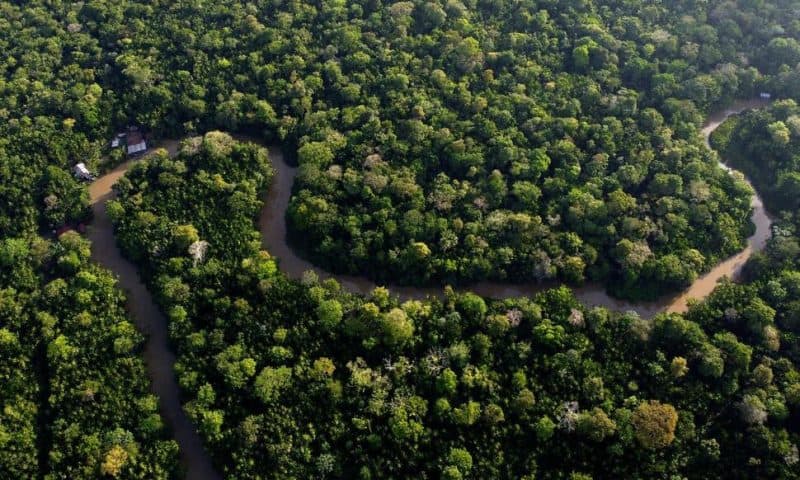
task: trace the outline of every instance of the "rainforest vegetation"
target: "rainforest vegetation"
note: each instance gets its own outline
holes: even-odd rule
[[[78,161],[101,173],[122,161],[121,150],[108,151],[109,139],[129,125],[139,126],[150,139],[188,137],[174,159],[162,151],[136,164],[118,184],[119,198],[108,205],[121,249],[137,266],[167,318],[184,405],[218,471],[226,478],[488,479],[695,478],[799,478],[800,465],[800,231],[800,119],[800,11],[792,0],[633,1],[599,0],[344,0],[0,1],[0,391],[0,479],[181,478],[177,445],[160,414],[143,362],[145,339],[128,317],[124,296],[112,274],[90,261],[87,240],[61,227],[91,222],[87,189],[70,172]],[[723,258],[742,249],[750,232],[750,187],[720,168],[698,134],[707,113],[763,91],[785,100],[729,121],[713,138],[715,149],[750,178],[776,219],[771,244],[747,264],[741,283],[725,282],[685,314],[663,314],[652,319],[580,305],[567,286],[595,280],[619,297],[646,299],[682,289]],[[300,282],[287,279],[262,245],[254,222],[273,174],[265,150],[222,131],[280,144],[299,171],[287,217],[291,243],[322,268],[401,283],[442,285],[445,296],[402,303],[383,287],[363,297],[309,274]],[[486,279],[552,282],[555,287],[534,297],[496,301],[444,287]]]
[[[126,317],[124,298],[112,276],[89,261],[89,243],[74,232],[64,234],[57,240],[6,238],[0,241],[0,371],[2,378],[0,393],[0,479],[42,478],[49,479],[88,479],[106,476],[123,478],[158,479],[174,478],[177,471],[178,448],[167,432],[158,411],[158,399],[150,394],[142,356],[143,337]]]
[[[333,270],[416,284],[496,279],[515,281],[559,279],[577,284],[586,279],[607,281],[616,294],[640,299],[687,286],[701,272],[741,247],[749,229],[749,189],[715,167],[695,134],[708,109],[768,87],[777,92],[798,82],[793,68],[800,54],[794,33],[796,13],[789,4],[756,2],[673,2],[668,6],[636,2],[466,1],[433,2],[220,2],[201,6],[193,1],[128,3],[89,2],[23,10],[5,3],[5,50],[13,52],[4,66],[4,97],[0,110],[8,119],[7,128],[30,129],[22,123],[46,115],[65,136],[65,146],[47,154],[64,163],[81,156],[98,160],[91,141],[109,138],[114,129],[134,122],[164,136],[217,128],[250,131],[284,143],[302,166],[288,218],[294,243],[320,265]],[[33,191],[15,185],[11,194],[33,204],[26,225],[34,224],[42,201]],[[75,212],[65,198],[58,214],[38,220],[38,225]]]
[[[773,240],[764,254],[757,255],[749,262],[745,271],[746,279],[759,288],[766,303],[776,310],[776,317],[790,339],[789,345],[793,350],[793,358],[800,359],[800,346],[797,335],[800,335],[800,299],[795,281],[800,281],[800,170],[800,108],[794,98],[776,102],[768,108],[745,113],[726,122],[712,138],[713,144],[729,159],[731,164],[745,172],[751,179],[755,188],[762,192],[766,205],[777,221],[773,229]]]
[[[754,186],[761,194],[770,210],[787,222],[787,226],[797,226],[799,220],[797,216],[800,205],[800,108],[793,98],[773,103],[770,107],[753,111],[733,117],[723,124],[712,136],[712,145],[728,160],[729,164],[745,173],[751,180]],[[795,233],[793,229],[783,233]]]
[[[661,315],[651,322],[637,316],[581,307],[566,286],[536,296],[495,302],[447,289],[444,298],[400,303],[381,287],[365,298],[347,293],[334,280],[320,281],[310,273],[301,283],[287,280],[255,239],[254,212],[266,177],[259,147],[235,144],[226,134],[213,132],[185,142],[180,155],[171,161],[164,153],[134,167],[119,185],[120,199],[111,204],[120,245],[140,263],[170,320],[170,333],[180,358],[175,370],[187,397],[186,405],[217,464],[228,478],[657,478],[674,475],[705,479],[732,465],[731,478],[796,478],[800,382],[795,323],[784,322],[783,300],[777,304],[770,291],[783,292],[783,298],[797,298],[800,272],[785,271],[771,287],[725,283],[705,302],[684,315]],[[205,257],[191,253],[189,244],[235,242],[239,248],[208,248]]]

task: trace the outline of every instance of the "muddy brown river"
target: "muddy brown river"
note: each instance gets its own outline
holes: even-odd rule
[[[89,188],[94,218],[88,236],[92,243],[92,259],[116,274],[120,285],[126,292],[128,299],[128,308],[138,329],[147,336],[144,352],[144,358],[152,386],[152,391],[160,398],[160,411],[180,447],[181,461],[186,471],[186,478],[193,480],[217,480],[222,478],[215,471],[203,447],[202,441],[183,409],[180,400],[180,392],[173,370],[176,356],[170,351],[168,342],[167,321],[138,275],[137,267],[123,257],[115,242],[113,227],[107,214],[106,202],[114,196],[112,187],[127,170],[131,161],[121,165],[92,183]],[[176,154],[178,142],[172,140],[164,145],[172,155]]]
[[[760,197],[756,194],[752,200],[753,213],[752,220],[757,228],[754,235],[749,238],[745,249],[717,265],[713,269],[697,279],[691,286],[682,293],[665,297],[653,302],[628,302],[608,296],[603,285],[593,284],[573,288],[576,297],[588,306],[604,306],[617,311],[634,311],[644,318],[649,318],[660,312],[684,312],[688,309],[687,301],[692,298],[701,299],[709,295],[719,281],[725,277],[735,278],[743,265],[753,252],[763,249],[770,235],[771,218],[767,215]],[[347,290],[363,294],[371,292],[377,285],[365,277],[346,275],[335,275],[315,266],[298,255],[286,241],[286,225],[284,218],[290,201],[292,187],[297,171],[283,160],[280,148],[270,147],[270,158],[276,173],[261,213],[259,223],[264,247],[279,260],[279,269],[290,277],[298,279],[308,270],[316,272],[321,279],[334,278]],[[559,284],[534,282],[517,284],[497,282],[479,282],[463,288],[485,297],[500,299],[521,296],[529,296]],[[766,101],[750,100],[737,102],[729,108],[711,115],[701,131],[707,147],[710,135],[728,116],[765,105]],[[439,287],[417,287],[386,285],[392,293],[403,299],[416,299],[441,295],[443,290]],[[732,174],[739,174],[728,167],[720,161],[720,165]]]
[[[200,480],[221,478],[214,469],[199,436],[183,410],[173,369],[175,358],[169,348],[166,319],[141,281],[135,266],[123,258],[115,243],[113,228],[106,212],[106,201],[114,197],[113,186],[133,162],[127,162],[95,181],[89,188],[95,219],[88,233],[92,244],[92,258],[118,275],[120,286],[127,291],[130,311],[137,326],[147,337],[144,355],[154,393],[160,397],[161,412],[180,447],[182,462],[187,471],[187,478]],[[330,274],[300,257],[287,243],[285,217],[297,169],[286,164],[280,147],[270,147],[269,152],[275,175],[259,219],[263,245],[279,262],[279,269],[289,277],[298,279],[308,270],[316,272],[320,278],[334,278],[350,292],[367,294],[378,285],[363,277]],[[689,298],[702,299],[709,295],[720,279],[727,277],[735,278],[746,261],[753,253],[763,249],[771,233],[771,221],[757,193],[752,200],[753,211],[752,219],[757,229],[744,250],[722,262],[697,280],[684,292],[654,302],[634,303],[618,300],[609,296],[602,285],[589,285],[573,289],[577,298],[588,306],[604,306],[617,311],[633,311],[647,319],[660,312],[685,312]],[[554,284],[512,284],[493,282],[481,282],[464,288],[483,296],[497,299],[532,295]],[[764,100],[739,101],[729,108],[711,115],[701,132],[708,146],[709,135],[729,116],[745,110],[765,105]],[[402,299],[419,298],[442,295],[442,287],[421,288],[387,285],[391,292]],[[172,156],[177,153],[179,141],[167,140],[161,144]],[[738,173],[721,163],[722,167],[734,174]]]

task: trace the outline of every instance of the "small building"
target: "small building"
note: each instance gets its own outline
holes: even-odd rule
[[[143,136],[139,130],[135,127],[131,127],[128,132],[126,137],[127,141],[127,155],[136,155],[145,152],[147,149],[147,145],[145,140]]]
[[[126,139],[127,135],[126,131],[121,133],[117,133],[110,143],[110,147],[113,149],[116,148],[125,147]]]
[[[130,156],[137,155],[146,152],[148,147],[144,136],[136,126],[129,126],[125,132],[119,133],[111,140],[110,145],[111,149],[119,148],[123,148],[126,153]]]
[[[94,177],[83,162],[82,162],[75,165],[74,169],[74,173],[75,177],[81,180],[90,181],[94,180]]]
[[[760,98],[763,99],[767,100],[771,99],[771,94],[766,92],[761,92],[760,94]]]

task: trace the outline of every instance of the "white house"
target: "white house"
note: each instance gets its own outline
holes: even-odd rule
[[[143,152],[147,150],[147,146],[145,141],[143,138],[140,142],[132,144],[128,143],[127,150],[128,155],[134,155]]]
[[[81,180],[91,181],[94,180],[94,177],[83,162],[82,162],[75,165],[74,169],[74,173],[75,177]]]
[[[139,132],[138,128],[130,127],[127,136],[127,155],[135,155],[147,151],[147,145],[143,135]]]

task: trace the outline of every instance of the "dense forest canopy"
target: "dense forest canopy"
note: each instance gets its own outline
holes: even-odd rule
[[[89,262],[89,243],[74,232],[63,234],[56,243],[41,239],[3,238],[0,242],[0,371],[2,375],[0,427],[0,479],[44,478],[49,480],[98,478],[107,475],[124,478],[159,479],[173,478],[177,472],[177,445],[169,437],[158,411],[158,399],[150,393],[141,353],[143,337],[127,319],[123,297],[110,273]]]
[[[800,108],[794,99],[776,102],[769,108],[744,114],[728,121],[711,140],[730,159],[731,163],[751,177],[756,188],[763,193],[766,204],[778,220],[774,233],[774,238],[766,252],[755,257],[748,265],[745,271],[748,280],[760,288],[766,303],[776,310],[776,318],[791,340],[789,344],[795,359],[800,360],[800,346],[797,336],[800,332],[800,293],[798,289],[800,278],[800,211],[798,203],[800,196],[800,131],[797,123],[800,118]]]
[[[541,280],[556,278],[580,283],[585,278],[622,280],[618,294],[645,296],[685,286],[710,264],[740,248],[747,229],[748,190],[717,169],[699,147],[694,130],[710,102],[753,90],[759,72],[731,63],[717,71],[698,53],[685,60],[674,35],[638,21],[626,29],[609,23],[621,13],[587,4],[571,5],[507,2],[479,4],[406,2],[349,4],[325,2],[263,5],[278,10],[274,16],[232,16],[224,5],[204,14],[215,29],[189,32],[165,19],[170,34],[188,36],[179,46],[159,45],[157,58],[129,55],[126,65],[130,75],[146,73],[141,65],[155,62],[149,77],[164,90],[172,85],[165,72],[158,82],[160,62],[202,84],[207,70],[216,78],[202,100],[216,125],[229,129],[268,129],[296,148],[302,170],[288,218],[296,241],[316,261],[331,269],[418,284],[430,281],[465,281],[482,279]],[[645,90],[650,78],[663,71],[659,94]],[[142,95],[134,107],[137,112],[164,105],[142,105]],[[220,22],[237,37],[220,38]],[[657,56],[652,42],[651,36],[666,44]],[[175,112],[170,119],[183,127],[182,114]],[[719,90],[706,99],[705,83]],[[697,107],[683,100],[696,95]]]
[[[746,174],[765,199],[767,205],[773,212],[785,215],[789,226],[796,226],[798,221],[797,214],[800,207],[800,155],[800,109],[795,100],[790,99],[774,103],[768,108],[750,112],[729,119],[712,137],[713,144],[728,159],[730,164]],[[796,233],[793,229],[788,233]]]
[[[697,134],[707,112],[761,92],[794,99],[800,89],[800,8],[791,0],[633,1],[595,0],[117,1],[0,1],[0,376],[0,478],[181,478],[177,445],[166,428],[141,360],[144,337],[133,327],[113,275],[89,261],[89,243],[73,231],[56,237],[55,231],[90,221],[88,191],[69,171],[79,161],[100,172],[123,160],[121,150],[107,151],[110,138],[130,125],[139,126],[151,139],[189,136],[174,159],[161,152],[135,165],[117,187],[120,197],[108,206],[123,252],[136,263],[167,317],[184,404],[219,472],[226,478],[524,478],[528,479],[657,478],[798,478],[800,431],[800,243],[797,212],[800,189],[800,108],[788,99],[730,121],[713,138],[717,150],[750,177],[776,218],[773,241],[747,264],[743,283],[725,282],[684,315],[662,314],[652,320],[580,305],[565,286],[532,297],[495,301],[448,289],[441,299],[400,302],[385,288],[360,297],[309,274],[301,283],[287,279],[261,245],[254,221],[273,174],[264,149],[216,130],[280,142],[299,170],[287,219],[293,244],[326,269],[419,285],[481,280],[602,282],[616,295],[640,300],[681,289],[719,260],[742,248],[750,230],[750,187],[719,168]]]
[[[192,1],[137,3],[88,2],[44,8],[4,6],[7,37],[3,112],[11,121],[55,115],[65,138],[49,156],[64,162],[77,156],[97,157],[85,139],[107,138],[117,127],[136,122],[162,135],[219,128],[260,132],[294,147],[302,168],[288,217],[296,245],[325,268],[414,284],[479,280],[608,280],[618,296],[648,297],[687,286],[700,272],[742,247],[748,228],[748,189],[716,168],[695,134],[707,109],[767,87],[779,92],[797,82],[793,68],[800,55],[792,4],[753,2],[676,3],[529,1],[453,2],[220,2],[202,6]],[[58,212],[37,221],[41,225],[79,216],[78,201],[63,199]],[[13,190],[8,194],[39,206],[47,193]],[[35,208],[24,224],[14,221],[14,228],[36,226]]]
[[[795,324],[784,324],[757,285],[722,284],[709,300],[683,315],[663,315],[650,322],[636,316],[582,307],[565,286],[536,296],[495,302],[449,290],[443,299],[399,302],[381,287],[365,298],[347,293],[334,281],[308,276],[300,283],[288,281],[257,242],[245,242],[255,231],[253,208],[266,178],[258,147],[233,144],[229,136],[214,132],[186,141],[175,160],[162,154],[133,168],[119,186],[121,198],[111,204],[120,244],[140,264],[171,320],[171,336],[179,354],[177,377],[187,396],[186,407],[224,474],[230,478],[628,478],[711,477],[727,466],[736,466],[728,478],[796,478],[800,379]],[[208,242],[207,255],[195,256],[188,246]],[[240,243],[239,249],[212,247],[219,241]],[[230,163],[218,157],[220,151],[240,160]]]

